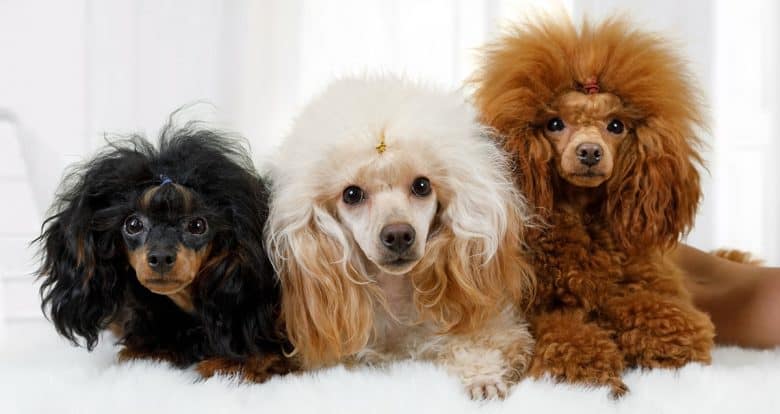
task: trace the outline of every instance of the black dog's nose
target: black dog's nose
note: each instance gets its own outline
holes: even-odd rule
[[[584,143],[577,146],[576,151],[577,157],[581,163],[589,167],[591,167],[599,163],[601,159],[603,154],[603,150],[601,146],[597,144],[589,143]]]
[[[384,246],[395,253],[403,253],[414,243],[415,237],[415,230],[408,224],[403,223],[401,224],[391,224],[384,227],[380,233],[380,238]]]
[[[156,249],[149,252],[147,256],[148,266],[155,271],[162,274],[170,270],[173,266],[176,260],[176,251],[168,249]]]

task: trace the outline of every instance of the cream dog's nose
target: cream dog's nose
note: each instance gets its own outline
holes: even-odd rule
[[[396,253],[401,254],[410,248],[414,242],[415,238],[415,229],[410,225],[405,223],[389,224],[383,228],[380,233],[380,238],[384,246],[388,249]]]

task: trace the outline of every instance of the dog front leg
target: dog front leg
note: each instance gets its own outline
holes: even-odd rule
[[[243,381],[258,383],[262,383],[277,375],[285,375],[295,370],[295,364],[291,359],[279,354],[268,354],[253,356],[241,359],[235,359],[219,357],[207,359],[198,363],[196,368],[199,374],[205,378],[209,378],[215,375],[225,376],[237,378]]]
[[[562,310],[538,315],[534,322],[534,333],[536,340],[536,348],[528,375],[537,378],[548,376],[559,382],[580,383],[597,386],[610,386],[613,397],[620,397],[628,391],[628,387],[623,383],[621,376],[624,366],[624,358],[609,331],[600,327],[595,323],[586,321],[583,310]]]
[[[468,335],[443,336],[444,344],[440,349],[439,360],[449,372],[459,377],[464,385],[469,396],[474,400],[505,398],[511,385],[517,382],[524,375],[531,358],[533,347],[533,340],[525,323],[514,315],[513,311],[507,310],[493,321],[478,331]]]
[[[695,309],[690,302],[682,298],[672,297],[649,291],[637,291],[624,296],[611,299],[604,308],[605,314],[618,334],[617,342],[626,357],[626,361],[629,365],[650,368],[678,368],[690,362],[710,363],[711,359],[710,352],[713,345],[714,327],[707,315]]]
[[[166,362],[178,367],[182,368],[190,365],[192,362],[188,355],[171,350],[158,348],[152,349],[146,349],[129,346],[124,346],[119,352],[117,356],[118,362],[123,363],[139,360],[146,360],[158,362]]]

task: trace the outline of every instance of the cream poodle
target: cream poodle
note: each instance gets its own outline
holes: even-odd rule
[[[378,364],[406,358],[435,361],[462,380],[469,394],[475,399],[504,397],[510,385],[521,377],[530,359],[533,343],[521,312],[511,304],[530,299],[534,278],[523,258],[522,230],[528,219],[524,201],[515,190],[504,154],[479,125],[475,111],[456,93],[444,93],[393,77],[377,79],[348,79],[335,82],[302,112],[271,166],[272,204],[265,236],[283,288],[282,314],[294,353],[305,370],[336,364]]]

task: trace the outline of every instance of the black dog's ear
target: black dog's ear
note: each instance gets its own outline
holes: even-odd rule
[[[200,295],[199,310],[204,321],[204,327],[213,351],[219,355],[234,357],[244,357],[266,351],[275,346],[279,347],[275,324],[278,313],[278,288],[273,282],[266,269],[258,268],[259,260],[243,257],[248,252],[239,245],[237,250],[215,267],[205,282],[200,287],[204,293]]]
[[[197,294],[196,305],[203,318],[206,332],[213,351],[221,355],[239,358],[281,348],[276,322],[278,317],[279,287],[271,264],[263,247],[262,230],[267,214],[266,188],[261,184],[254,194],[245,192],[246,199],[236,201],[228,214],[232,222],[212,259],[202,271],[203,278],[198,278],[196,288]]]
[[[133,274],[124,255],[120,229],[129,200],[130,183],[145,175],[145,158],[139,151],[144,144],[134,143],[134,149],[122,149],[114,147],[67,177],[55,204],[56,213],[44,222],[42,234],[35,242],[39,244],[42,261],[38,274],[43,281],[40,290],[43,312],[47,313],[60,334],[75,344],[79,344],[78,337],[83,338],[88,349],[92,349],[97,343],[100,332],[115,318],[123,303],[126,282]]]
[[[51,222],[41,237],[45,258],[40,272],[43,282],[41,287],[42,305],[44,312],[48,311],[49,316],[59,333],[77,345],[79,336],[85,339],[87,348],[91,350],[97,343],[99,332],[109,324],[121,305],[124,283],[113,263],[107,262],[99,258],[102,252],[97,251],[101,248],[114,249],[113,242],[98,235],[82,234],[65,221],[66,214]]]

